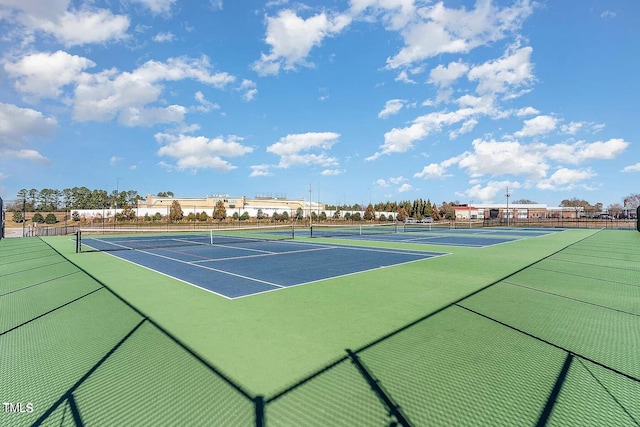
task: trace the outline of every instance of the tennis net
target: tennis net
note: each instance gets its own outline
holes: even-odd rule
[[[266,226],[241,228],[190,230],[170,230],[162,231],[155,229],[80,229],[76,234],[76,252],[93,252],[129,250],[143,250],[176,247],[218,245],[285,240],[294,238],[294,228],[290,225],[283,226]]]
[[[389,224],[378,224],[356,225],[330,225],[320,224],[311,226],[311,237],[342,237],[384,234],[394,233],[398,232],[398,226],[394,223]]]
[[[417,232],[440,231],[447,231],[451,229],[451,225],[447,222],[448,223],[405,223],[400,226],[399,232]]]

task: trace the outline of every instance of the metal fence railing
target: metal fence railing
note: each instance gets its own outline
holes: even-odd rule
[[[5,213],[3,200],[0,196],[0,239],[4,238],[5,234]]]

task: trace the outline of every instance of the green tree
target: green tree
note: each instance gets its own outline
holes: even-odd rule
[[[45,218],[44,222],[47,224],[54,224],[57,222],[57,218],[56,217],[53,213],[49,213]]]
[[[326,212],[322,211],[319,216],[319,220],[322,222],[326,221],[327,220],[327,216]]]
[[[133,221],[136,217],[136,213],[134,209],[130,206],[129,205],[125,205],[121,212],[116,213],[116,219],[119,221]]]
[[[77,211],[73,211],[71,216],[72,220],[76,222],[80,221],[81,218],[79,212]]]
[[[153,220],[156,221],[161,221],[162,219],[162,215],[158,212],[156,212],[153,217]]]
[[[37,212],[38,213],[35,213],[31,220],[32,220],[33,223],[44,223],[45,220],[41,213]]]
[[[227,217],[226,209],[223,202],[220,199],[216,204],[214,208],[212,217],[219,222],[223,220]]]
[[[362,220],[362,216],[361,216],[360,212],[356,212],[351,216],[351,220],[356,221],[360,221]]]
[[[23,213],[20,211],[14,211],[12,216],[12,220],[17,223],[19,223],[23,222]]]
[[[399,221],[403,221],[407,218],[409,217],[409,216],[404,208],[405,207],[400,207],[397,212],[396,219]]]
[[[170,207],[170,211],[169,215],[172,222],[176,222],[180,221],[184,218],[184,214],[180,204],[178,200],[174,200],[171,205]]]
[[[201,212],[197,218],[198,220],[202,222],[206,222],[207,221],[209,217],[205,210],[202,212]]]
[[[246,210],[239,218],[240,221],[245,221],[250,219],[250,216],[248,212]]]
[[[441,219],[439,211],[435,203],[432,206],[431,217],[435,220],[433,221],[437,221]]]
[[[289,213],[286,211],[284,211],[280,216],[280,220],[283,222],[289,222]]]
[[[298,207],[296,211],[295,218],[298,221],[302,220],[304,216],[303,210],[302,207]]]
[[[375,218],[375,212],[373,207],[372,204],[369,204],[366,208],[364,214],[364,219],[367,221],[373,221]]]

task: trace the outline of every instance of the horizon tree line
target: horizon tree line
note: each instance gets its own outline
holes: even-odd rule
[[[7,211],[56,212],[77,209],[95,209],[135,207],[140,199],[145,199],[135,190],[113,190],[109,193],[104,189],[90,189],[86,187],[74,187],[61,190],[48,188],[40,189],[22,189],[18,191],[16,200],[7,204]],[[377,212],[393,212],[418,219],[429,217],[435,219],[452,219],[455,215],[453,207],[462,204],[457,200],[450,202],[443,201],[439,207],[428,199],[417,198],[413,200],[389,201],[372,204],[365,206],[357,203],[352,205],[326,205],[326,210],[341,211],[364,211],[364,220],[370,220],[375,218]],[[606,210],[612,215],[616,217],[623,212],[625,207],[635,209],[640,205],[640,194],[631,194],[623,198],[623,203],[610,204]],[[586,212],[604,212],[604,205],[599,202],[594,204],[582,199],[573,198],[561,200],[559,207],[581,207]],[[522,199],[511,202],[515,204],[535,204],[533,200]],[[170,191],[164,191],[156,194],[161,197],[174,197],[174,193]],[[301,216],[301,212],[296,212],[295,217]]]

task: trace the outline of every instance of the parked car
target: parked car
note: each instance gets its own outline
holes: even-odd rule
[[[424,217],[426,218],[423,218],[418,222],[423,223],[434,223],[433,218],[429,217]]]

